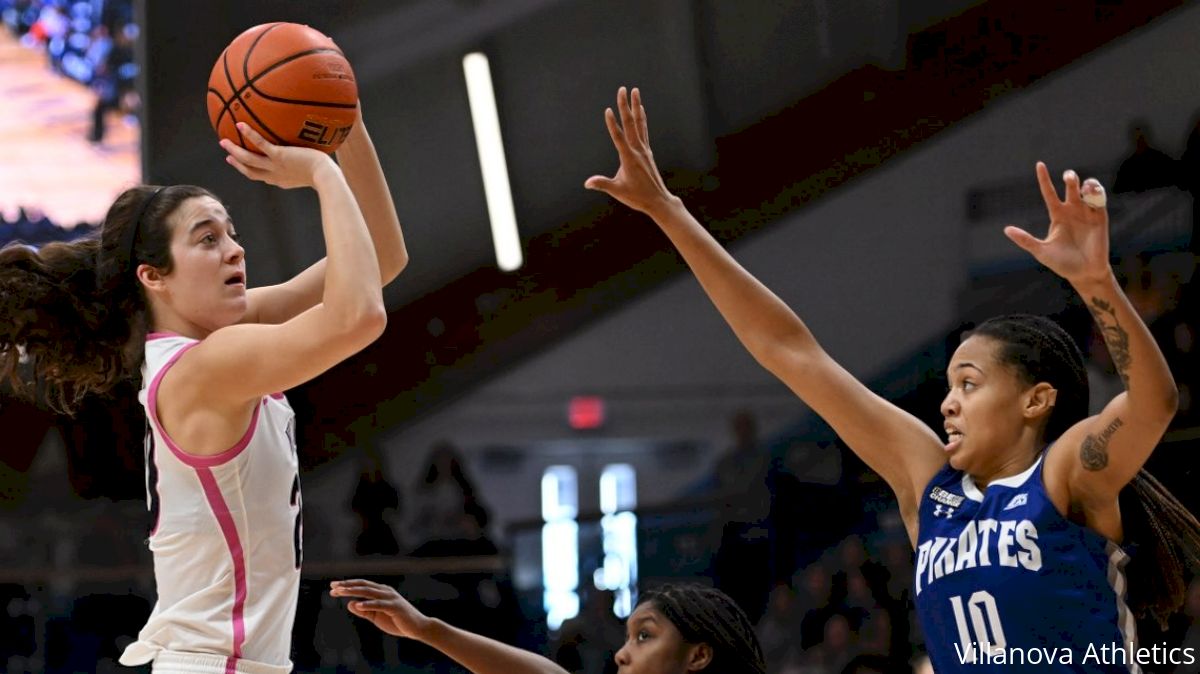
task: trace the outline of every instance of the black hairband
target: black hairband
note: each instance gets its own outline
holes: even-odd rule
[[[163,191],[164,187],[157,187],[142,203],[132,224],[122,234],[121,250],[125,253],[128,268],[133,268],[134,258],[134,249],[138,230],[140,229],[143,218],[151,205],[159,194]]]

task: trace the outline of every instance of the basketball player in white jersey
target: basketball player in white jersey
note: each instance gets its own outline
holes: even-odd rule
[[[318,195],[327,256],[284,284],[248,290],[244,252],[225,206],[207,190],[191,186],[135,186],[116,198],[97,238],[33,249],[15,244],[0,250],[0,378],[18,391],[69,413],[86,394],[104,391],[141,370],[141,398],[150,424],[146,444],[148,500],[153,521],[149,544],[153,553],[158,600],[146,625],[120,658],[126,666],[152,663],[155,672],[284,674],[291,671],[290,639],[297,600],[301,558],[300,496],[292,411],[281,392],[307,381],[364,348],[381,334],[387,321],[380,288],[397,276],[408,260],[394,206],[373,146],[360,119],[334,159],[312,149],[275,146],[242,124],[239,131],[264,153],[258,156],[222,140],[230,164],[249,178],[284,188],[311,187]]]
[[[154,525],[149,540],[154,555],[158,600],[148,623],[120,659],[123,664],[154,662],[154,672],[245,672],[279,674],[292,670],[289,655],[301,564],[301,502],[292,410],[281,392],[309,380],[373,342],[387,323],[380,289],[405,267],[407,256],[394,206],[371,142],[361,121],[337,154],[341,166],[321,151],[273,145],[244,125],[239,130],[265,154],[257,155],[223,140],[229,163],[249,178],[285,188],[312,187],[319,197],[327,257],[284,284],[248,290],[244,253],[228,213],[216,198],[181,187],[136,188],[119,199],[111,216],[126,240],[133,240],[126,274],[141,284],[151,329],[146,338],[140,397],[150,422],[147,443],[148,498]]]

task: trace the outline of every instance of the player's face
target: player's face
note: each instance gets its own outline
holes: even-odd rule
[[[236,241],[236,231],[224,207],[212,197],[201,196],[186,199],[167,220],[172,229],[171,252],[174,268],[165,278],[168,300],[173,310],[188,322],[208,333],[235,323],[244,316],[247,307],[244,250]]]
[[[990,337],[972,336],[962,342],[952,357],[947,370],[949,390],[941,406],[947,439],[946,452],[950,466],[976,477],[994,475],[1013,459],[1013,450],[1018,447],[1024,425],[1022,410],[1023,395],[1028,389],[1011,367],[997,360],[1002,343]]]
[[[688,644],[674,625],[649,602],[638,606],[626,623],[626,642],[614,657],[620,674],[682,674],[696,670],[693,665],[698,645]]]

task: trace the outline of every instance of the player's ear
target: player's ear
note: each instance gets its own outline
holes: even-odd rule
[[[1026,418],[1031,419],[1049,415],[1055,406],[1057,397],[1057,390],[1048,383],[1044,382],[1039,382],[1027,390],[1023,396],[1023,414]]]
[[[699,672],[707,668],[712,661],[713,657],[713,648],[707,643],[702,643],[690,647],[687,659],[687,672]]]
[[[161,292],[165,286],[165,275],[158,268],[148,264],[143,263],[138,265],[136,272],[138,280],[148,292]]]

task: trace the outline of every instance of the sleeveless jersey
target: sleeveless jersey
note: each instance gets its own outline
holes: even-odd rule
[[[152,520],[149,544],[153,557],[158,598],[150,618],[134,643],[128,646],[119,660],[126,665],[146,664],[162,652],[218,655],[226,658],[225,670],[291,672],[290,644],[299,586],[301,555],[301,503],[292,409],[282,394],[263,397],[255,409],[246,432],[236,445],[215,456],[190,456],[164,432],[157,415],[157,392],[163,376],[182,354],[199,343],[191,338],[156,332],[147,339],[140,397],[149,422],[146,439],[147,500]]]
[[[969,476],[946,465],[929,483],[919,503],[919,526],[914,592],[916,606],[934,669],[940,674],[1020,670],[1110,672],[1140,672],[1133,615],[1124,602],[1126,553],[1120,546],[1062,516],[1046,494],[1040,457],[1026,472],[993,482],[982,493]]]

